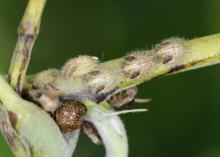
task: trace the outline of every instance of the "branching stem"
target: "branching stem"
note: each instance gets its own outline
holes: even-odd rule
[[[120,91],[127,88],[136,86],[142,83],[159,77],[168,75],[218,63],[220,62],[220,34],[217,34],[191,40],[185,40],[173,38],[165,41],[158,45],[154,49],[147,51],[136,51],[124,57],[106,62],[100,63],[95,62],[95,70],[82,75],[78,75],[70,80],[71,86],[66,82],[62,83],[54,81],[53,87],[58,90],[62,94],[73,95],[82,97],[85,91],[92,95],[88,95],[89,100],[85,104],[89,110],[85,120],[92,122],[97,129],[101,137],[106,149],[106,157],[128,157],[128,145],[126,131],[123,124],[118,115],[130,112],[147,111],[145,110],[140,110],[122,111],[116,112],[105,102],[104,98],[111,95],[114,92]],[[43,109],[32,103],[22,99],[17,93],[21,94],[33,46],[39,31],[42,13],[46,4],[46,0],[30,0],[18,29],[18,38],[11,63],[8,77],[10,85],[0,74],[0,115],[0,123],[3,122],[6,124],[0,126],[3,133],[11,146],[13,151],[16,156],[37,157],[45,156],[46,157],[70,157],[75,149],[79,134],[79,130],[69,133],[62,134],[56,123]],[[147,100],[136,99],[135,101],[144,102]],[[78,72],[81,74],[85,69],[81,68]],[[41,80],[47,80],[47,75],[46,77]],[[68,90],[64,87],[68,86]],[[100,94],[103,97],[99,98]],[[99,101],[99,104],[94,103]],[[14,117],[11,120],[10,116]]]

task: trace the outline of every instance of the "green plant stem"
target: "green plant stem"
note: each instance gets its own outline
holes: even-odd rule
[[[19,93],[21,93],[22,88],[30,58],[32,49],[33,47],[38,34],[41,20],[42,13],[44,9],[46,2],[46,0],[29,0],[29,2],[25,12],[18,29],[18,38],[16,46],[14,52],[9,72],[9,81],[12,87]]]
[[[8,143],[8,144],[10,147],[15,156],[20,157],[27,157],[31,155],[27,142],[22,139],[13,127],[10,120],[9,113],[7,111],[6,107],[2,104],[0,104],[0,130]]]
[[[186,49],[186,51],[182,59],[180,60],[176,63],[172,65],[157,63],[152,64],[149,70],[140,77],[139,77],[135,79],[131,79],[124,75],[122,71],[123,61],[124,63],[124,58],[121,58],[101,63],[100,66],[101,68],[105,68],[109,70],[114,72],[116,74],[111,77],[116,77],[120,79],[118,84],[117,85],[119,89],[127,88],[131,86],[135,86],[147,81],[160,77],[169,75],[174,74],[180,72],[191,70],[207,66],[219,63],[220,61],[220,34],[214,34],[216,35],[212,35],[191,40],[186,41],[184,42]],[[144,52],[142,51],[136,51],[135,54],[142,53]],[[146,52],[146,55],[150,53]],[[152,54],[149,55],[153,55],[154,51]],[[182,68],[177,68],[180,67]]]
[[[176,51],[173,47],[165,45],[163,49],[166,52],[170,52],[175,51],[175,54],[183,53],[181,57],[175,60],[172,64],[168,63],[158,62],[153,59],[158,50],[154,49],[149,51],[133,51],[130,55],[120,58],[112,60],[106,62],[98,63],[93,70],[96,71],[101,71],[99,75],[92,80],[88,81],[85,81],[85,76],[88,74],[77,77],[72,78],[66,82],[62,80],[55,81],[53,84],[54,87],[59,90],[60,93],[68,95],[77,95],[86,88],[90,86],[89,82],[96,82],[95,86],[99,86],[99,83],[101,83],[100,87],[104,87],[105,93],[107,93],[106,96],[112,94],[112,91],[118,91],[134,86],[136,86],[146,81],[173,74],[202,67],[211,65],[216,64],[220,62],[220,34],[213,35],[191,40],[186,40],[182,41],[180,46],[184,46],[184,50]],[[130,62],[125,59],[130,56],[134,56],[137,58],[139,57],[135,63],[128,67],[129,71],[134,72],[138,69],[142,73],[138,77],[132,78],[128,75],[125,74],[125,63]],[[28,88],[30,84],[34,83],[34,75],[32,75],[25,84],[25,88]],[[142,67],[139,62],[140,58],[144,58],[141,61]],[[71,88],[68,87],[71,86]]]
[[[15,92],[0,74],[0,100],[3,105],[4,106],[0,105],[1,112],[0,121],[3,122],[7,122],[1,129],[7,140],[12,149],[13,153],[18,157],[71,157],[76,145],[78,139],[79,131],[73,133],[68,135],[62,135],[57,125],[53,119],[43,110],[36,105],[30,102],[24,100]],[[9,115],[13,115],[11,119]],[[68,137],[65,141],[64,137]],[[10,123],[8,122],[10,118]]]
[[[18,31],[19,35],[16,47],[14,53],[9,72],[9,79],[12,89],[2,76],[0,76],[0,100],[3,105],[4,106],[0,108],[1,114],[6,116],[0,116],[1,120],[7,123],[7,127],[15,133],[14,137],[9,134],[4,134],[7,139],[12,138],[14,142],[12,144],[17,145],[17,147],[11,147],[15,155],[19,157],[28,156],[39,157],[43,156],[48,157],[70,157],[75,148],[77,140],[79,135],[79,131],[68,134],[62,134],[53,119],[44,111],[33,103],[23,100],[16,92],[21,93],[32,49],[39,30],[41,16],[46,0],[30,0],[26,10]],[[138,85],[144,82],[160,77],[201,67],[215,64],[220,62],[220,34],[219,34],[209,36],[181,42],[183,43],[184,51],[182,57],[171,64],[165,64],[161,62],[156,62],[152,59],[157,51],[155,49],[150,51],[137,51],[132,54],[134,56],[142,56],[147,58],[142,68],[149,68],[147,69],[141,69],[142,71],[140,76],[132,78],[124,73],[124,67],[127,56],[125,57],[97,64],[96,68],[105,74],[108,73],[107,77],[102,77],[108,79],[108,82],[113,88],[106,89],[106,93],[110,93],[114,90],[121,90],[129,87]],[[102,139],[106,149],[106,157],[128,157],[128,145],[126,133],[123,124],[117,115],[105,116],[105,113],[112,114],[114,111],[106,106],[109,106],[102,101],[99,105],[89,101],[85,104],[88,108],[88,112],[86,119],[95,125]],[[85,75],[73,78],[74,85],[71,90],[71,92],[79,93],[89,86],[84,80]],[[13,114],[17,120],[9,123],[10,117],[9,112]],[[62,94],[65,94],[66,89],[62,87],[58,88]],[[173,47],[165,47],[167,52],[174,51]],[[3,133],[5,133],[5,125],[2,126]],[[130,70],[136,70],[134,65]],[[176,52],[177,54],[183,52]],[[13,89],[17,90],[15,93]]]
[[[86,105],[88,109],[88,114],[87,112],[86,120],[92,122],[96,128],[98,132],[101,137],[106,150],[106,157],[127,157],[128,155],[128,145],[126,131],[124,127],[124,125],[119,116],[115,115],[105,116],[105,114],[109,114],[114,113],[114,110],[108,107],[109,105],[104,103],[99,105],[95,103],[91,102],[87,102]]]
[[[38,35],[39,30],[41,21],[41,17],[47,0],[29,0],[28,4],[23,17],[20,24],[18,28],[18,38],[17,42],[12,59],[11,64],[9,71],[8,79],[12,87],[11,89],[6,81],[0,75],[0,101],[4,104],[1,104],[0,109],[0,121],[5,125],[0,125],[1,130],[12,150],[15,155],[19,157],[27,157],[31,156],[36,157],[40,156],[51,157],[71,157],[75,148],[78,140],[79,134],[79,130],[66,134],[62,134],[53,119],[44,111],[35,105],[20,98],[13,90],[14,89],[17,93],[21,94],[25,77],[34,43]],[[16,123],[11,121],[9,112],[13,114],[16,118]],[[15,123],[14,126],[10,123]]]

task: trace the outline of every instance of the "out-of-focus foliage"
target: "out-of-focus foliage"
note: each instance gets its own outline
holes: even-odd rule
[[[85,54],[98,56],[103,61],[122,56],[132,50],[139,48],[150,48],[162,39],[174,36],[184,37],[187,39],[211,34],[220,32],[220,1],[216,0],[138,0],[95,0],[91,1],[87,0],[75,0],[69,1],[49,0],[45,12],[43,19],[39,37],[34,48],[30,66],[29,73],[34,73],[49,67],[59,67],[69,58],[81,54]],[[141,86],[139,90],[139,97],[149,97],[154,100],[148,105],[143,105],[133,104],[129,108],[142,107],[147,107],[150,111],[145,114],[138,114],[124,115],[123,119],[126,125],[128,132],[130,147],[130,157],[141,157],[145,156],[154,157],[216,157],[220,156],[220,99],[219,95],[220,87],[220,65],[210,67],[172,76],[146,83]],[[6,73],[8,68],[13,49],[15,45],[17,36],[16,29],[23,13],[26,4],[26,0],[13,1],[1,0],[0,3],[0,73]],[[104,151],[102,146],[95,146],[83,135],[82,135],[74,157],[99,156],[103,156]],[[0,156],[9,157],[13,156],[4,141],[0,136]]]

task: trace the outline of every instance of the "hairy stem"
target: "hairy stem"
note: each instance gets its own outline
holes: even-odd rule
[[[171,39],[162,43],[158,45],[153,49],[149,51],[134,51],[129,55],[125,57],[101,63],[99,66],[109,71],[111,71],[116,75],[112,75],[112,77],[117,77],[119,83],[115,84],[119,89],[127,88],[131,86],[135,86],[147,81],[160,77],[176,73],[216,64],[220,62],[220,34],[217,34],[191,40],[185,40],[177,41]],[[165,62],[167,58],[165,57],[171,57],[171,62]]]
[[[131,87],[136,86],[146,81],[173,74],[206,66],[215,64],[220,62],[220,33],[215,35],[208,36],[191,40],[187,40],[172,38],[164,41],[160,44],[156,45],[152,50],[138,51],[133,51],[128,55],[124,57],[100,63],[94,63],[95,65],[91,71],[85,74],[65,80],[59,79],[59,78],[52,82],[52,86],[56,88],[63,95],[70,98],[80,99],[85,98],[82,96],[87,96],[87,99],[98,102],[102,102],[106,98],[119,91]],[[25,89],[29,90],[28,89],[31,84],[38,84],[36,80],[41,80],[41,82],[47,84],[47,77],[38,79],[38,76],[43,77],[39,72],[39,75],[32,76],[28,78],[25,84]],[[85,67],[81,67],[80,69],[87,68]],[[76,60],[81,58],[79,56]],[[78,66],[75,63],[74,66]],[[43,72],[43,76],[46,74]]]
[[[92,123],[93,123],[102,139],[104,145],[106,150],[106,157],[127,157],[128,155],[128,147],[127,136],[126,131],[122,122],[119,116],[113,114],[110,116],[105,116],[105,114],[110,114],[115,112],[111,109],[105,104],[98,105],[92,102],[87,102],[86,105],[88,109],[88,113],[86,119],[86,120],[91,122]]]
[[[38,34],[43,10],[46,3],[46,0],[29,0],[29,2],[23,17],[20,24],[18,28],[18,38],[16,46],[14,52],[9,72],[9,81],[12,87],[19,93],[21,93],[22,88],[30,58],[33,46]]]

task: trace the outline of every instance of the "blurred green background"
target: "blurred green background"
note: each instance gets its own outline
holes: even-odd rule
[[[131,50],[145,48],[150,48],[155,44],[165,38],[176,36],[183,37],[187,39],[203,36],[220,32],[220,0],[104,0],[49,0],[44,15],[39,37],[34,48],[32,58],[28,72],[33,73],[51,67],[61,67],[68,58],[83,54],[94,55],[99,57],[103,61],[123,56]],[[220,88],[220,64],[215,66],[180,74],[156,80],[141,85],[139,91],[139,97],[149,97],[154,100],[148,105],[142,104],[135,104],[131,107],[147,107],[150,111],[146,113],[126,115],[122,116],[126,126],[129,138],[130,150],[130,157],[220,157],[220,98],[219,94]],[[24,11],[27,0],[0,0],[0,69],[1,73],[6,73],[9,66],[10,60],[17,37],[16,29]],[[89,156],[100,157],[104,156],[104,150],[102,146],[95,146],[82,134],[74,157],[85,157]],[[13,157],[3,138],[0,136],[0,157]]]

